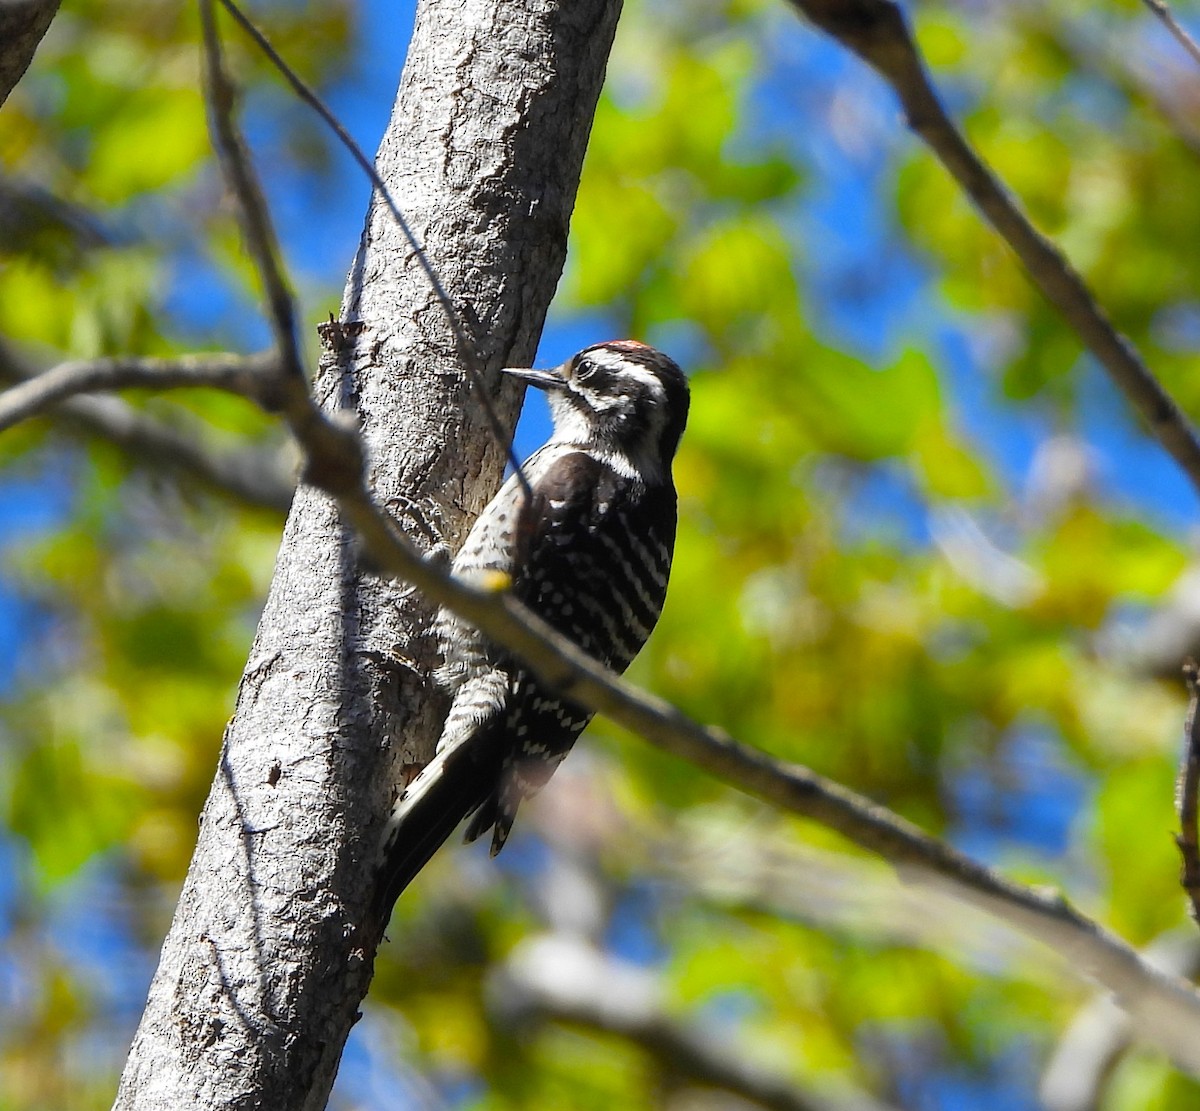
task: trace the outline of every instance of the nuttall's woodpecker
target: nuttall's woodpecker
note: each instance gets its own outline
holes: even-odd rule
[[[508,576],[517,599],[593,657],[617,672],[625,671],[652,631],[665,600],[676,529],[676,496],[670,468],[688,415],[689,393],[685,375],[669,357],[639,341],[619,340],[590,346],[553,370],[507,369],[505,373],[547,392],[553,419],[552,438],[522,466],[532,497],[513,474],[477,520],[451,567],[455,575],[471,581],[492,572]],[[436,676],[452,697],[434,759],[399,796],[382,838],[377,894],[384,913],[462,819],[473,813],[465,838],[472,840],[492,829],[492,855],[504,845],[520,803],[542,788],[592,717],[590,711],[547,688],[522,663],[451,612],[442,609],[434,626],[444,663]]]

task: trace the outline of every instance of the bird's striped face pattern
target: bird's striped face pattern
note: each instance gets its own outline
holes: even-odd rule
[[[686,421],[688,406],[688,388],[682,370],[667,356],[653,348],[633,340],[618,340],[594,345],[578,353],[554,371],[527,380],[548,390],[556,439],[608,454],[613,465],[630,476],[656,480],[667,476]]]

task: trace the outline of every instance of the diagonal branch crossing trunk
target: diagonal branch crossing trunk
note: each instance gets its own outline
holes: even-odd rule
[[[199,840],[116,1099],[120,1109],[237,1108],[318,1109],[327,1101],[347,1035],[369,984],[378,937],[367,923],[371,860],[398,774],[430,757],[442,711],[430,687],[429,608],[413,591],[364,571],[329,499],[302,487],[290,512],[271,588],[202,818]],[[565,257],[566,235],[586,143],[620,6],[615,0],[426,0],[420,6],[396,105],[379,153],[379,171],[408,216],[455,303],[464,307],[503,419],[510,428],[519,406],[519,387],[497,382],[502,365],[529,365]],[[382,205],[374,204],[347,284],[339,327],[329,328],[315,389],[326,408],[353,410],[367,439],[373,488],[421,544],[438,537],[454,548],[499,482],[504,459],[464,381],[448,325],[414,256]]]

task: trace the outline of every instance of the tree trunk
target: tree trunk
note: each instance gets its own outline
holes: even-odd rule
[[[346,1038],[370,981],[378,938],[367,919],[375,845],[401,769],[429,758],[440,720],[430,685],[429,608],[404,585],[380,581],[358,565],[354,546],[327,497],[303,487],[289,517],[270,592],[229,725],[195,852],[114,1106],[142,1111],[188,1108],[321,1109],[327,1100]],[[379,168],[456,302],[482,321],[476,340],[503,420],[512,426],[520,390],[497,382],[500,365],[529,365],[561,268],[582,159],[620,4],[617,0],[425,0],[420,7],[396,106],[379,154]],[[421,543],[435,533],[453,548],[498,484],[504,460],[463,377],[448,326],[424,274],[383,205],[374,203],[344,296],[341,320],[361,327],[332,329],[315,387],[324,405],[355,410],[368,444],[373,489]]]

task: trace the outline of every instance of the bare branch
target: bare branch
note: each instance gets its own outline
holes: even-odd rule
[[[410,581],[433,599],[456,610],[492,638],[519,654],[548,684],[631,730],[651,743],[780,808],[817,820],[925,882],[946,881],[956,895],[1056,949],[1075,969],[1112,989],[1139,1020],[1139,1029],[1186,1067],[1200,1073],[1200,996],[1148,966],[1129,945],[1077,911],[1058,893],[1026,887],[1005,879],[875,803],[798,765],[789,765],[740,744],[719,730],[703,728],[663,701],[637,691],[605,671],[511,598],[447,578],[415,557],[392,524],[361,490],[345,491],[337,498],[345,520],[354,527],[378,568]]]
[[[521,943],[493,978],[489,994],[503,1022],[551,1020],[615,1035],[628,1040],[659,1061],[671,1073],[696,1083],[724,1090],[772,1111],[895,1111],[866,1093],[847,1090],[809,1091],[750,1062],[718,1032],[673,1018],[666,1010],[660,983],[652,973],[608,956],[580,940],[562,935],[544,935]]]
[[[1147,8],[1158,17],[1169,32],[1196,63],[1200,66],[1200,46],[1177,20],[1166,0],[1144,0]]]
[[[889,82],[901,101],[909,127],[923,139],[1021,261],[1030,278],[1113,379],[1200,493],[1200,441],[1194,428],[1138,355],[1128,340],[1120,335],[1061,251],[1033,226],[1025,212],[966,140],[945,111],[907,25],[902,9],[892,0],[789,0],[805,17],[867,62]]]
[[[1176,840],[1182,859],[1180,882],[1188,897],[1192,919],[1200,925],[1200,844],[1197,827],[1198,794],[1200,794],[1200,716],[1197,711],[1200,694],[1196,661],[1188,659],[1182,670],[1190,693],[1185,728],[1185,745],[1178,775],[1177,792],[1177,805],[1180,827]]]
[[[128,357],[101,358],[66,362],[25,380],[0,394],[0,432],[41,413],[65,399],[83,393],[131,388],[168,389],[206,387],[223,389],[261,403],[265,401],[264,387],[269,371],[279,362],[273,353],[254,356],[223,354],[184,355],[166,358]]]

